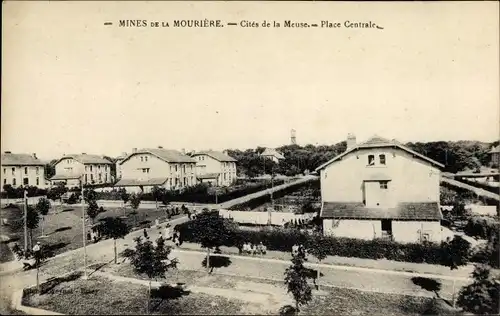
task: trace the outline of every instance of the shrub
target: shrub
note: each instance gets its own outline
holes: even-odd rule
[[[472,216],[468,221],[464,229],[464,232],[471,237],[475,237],[483,239],[491,239],[493,235],[497,235],[500,228],[500,222],[494,218],[479,216]]]
[[[368,241],[364,240],[347,238],[341,238],[325,236],[323,237],[299,231],[295,229],[275,228],[264,228],[260,231],[238,230],[234,233],[234,238],[225,242],[225,246],[239,246],[240,243],[249,242],[256,244],[263,242],[269,250],[290,252],[293,245],[298,244],[302,244],[306,245],[318,242],[315,238],[325,238],[322,242],[327,248],[328,255],[334,255],[346,257],[354,257],[370,259],[380,259],[384,258],[390,260],[420,263],[441,264],[443,257],[443,250],[439,244],[431,243],[423,243],[401,244],[390,241],[378,239]],[[184,241],[190,242],[194,241],[193,229],[194,225],[192,221],[177,225],[180,233]]]

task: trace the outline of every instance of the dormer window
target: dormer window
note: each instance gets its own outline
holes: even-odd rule
[[[373,166],[375,163],[375,156],[373,155],[368,155],[368,166]]]
[[[381,165],[385,165],[386,163],[386,156],[384,154],[380,154],[382,155],[379,155],[379,161]]]

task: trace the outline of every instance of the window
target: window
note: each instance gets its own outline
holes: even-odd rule
[[[380,154],[382,155],[379,155],[379,160],[381,165],[385,165],[386,163],[386,158],[384,154]]]
[[[143,156],[140,157],[141,162],[145,161],[143,160]]]
[[[15,175],[15,168],[12,168],[12,175]]]
[[[36,175],[40,174],[39,173],[39,167],[36,167]]]
[[[93,181],[93,174],[91,174],[90,177],[91,181]]]
[[[380,189],[388,189],[388,181],[381,181],[379,182],[380,184]]]
[[[6,168],[3,168],[3,173],[6,174]]]
[[[7,183],[7,179],[3,179],[3,184],[6,185]]]
[[[149,173],[150,169],[151,168],[144,168],[142,169],[143,173]]]
[[[175,166],[175,170],[177,173],[178,169],[178,166],[176,164]]]
[[[23,185],[29,185],[29,179],[28,178],[24,178],[23,181]]]
[[[98,169],[99,171],[101,166],[99,165],[98,165]]]
[[[89,182],[88,181],[88,178],[86,173],[85,175],[85,183]]]
[[[26,166],[24,169],[24,174],[28,174],[28,169]]]
[[[375,162],[374,155],[368,155],[368,164],[369,166],[373,166]]]
[[[103,179],[101,177],[101,173],[99,173],[98,176],[98,180],[99,180]]]
[[[13,186],[16,186],[16,179],[14,178],[12,182]]]
[[[183,172],[186,173],[186,167],[187,166],[183,165]]]
[[[37,176],[36,180],[36,184],[38,187],[39,183],[39,179]]]
[[[88,166],[85,166],[85,171],[88,171]]]
[[[148,161],[148,157],[146,155],[144,158],[146,162]]]
[[[92,172],[92,166],[90,166],[90,172]]]

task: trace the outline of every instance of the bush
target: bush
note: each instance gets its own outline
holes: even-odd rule
[[[346,257],[353,257],[371,259],[380,259],[384,258],[390,260],[420,263],[441,264],[443,257],[443,250],[441,245],[433,243],[425,243],[401,244],[390,241],[378,239],[368,241],[357,239],[332,237],[326,236],[324,243],[328,249],[328,255],[334,255]],[[306,246],[317,242],[318,236],[302,232],[295,229],[273,228],[264,228],[259,231],[241,230],[237,230],[233,239],[226,241],[225,246],[239,246],[244,242],[250,242],[256,244],[263,242],[266,246],[268,250],[290,252],[293,245],[298,244],[303,244]],[[192,221],[177,225],[183,240],[189,242],[194,241],[193,229],[194,225]]]
[[[22,186],[15,188],[14,188],[10,185],[5,185],[3,186],[3,190],[1,193],[1,198],[19,199],[24,197],[24,190],[27,190],[27,196],[30,197],[42,196],[46,196],[48,192],[47,191],[46,189],[41,189],[35,186],[28,186],[24,187]]]
[[[500,222],[494,218],[488,217],[476,216],[472,216],[468,221],[463,231],[469,236],[484,239],[490,239],[497,234],[500,229]]]

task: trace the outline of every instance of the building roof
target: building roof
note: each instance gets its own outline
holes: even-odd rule
[[[78,179],[82,177],[82,175],[72,174],[57,174],[48,180],[54,181],[52,180],[63,180],[74,179]]]
[[[67,158],[71,158],[83,164],[112,164],[112,162],[102,157],[102,156],[90,154],[67,154],[69,155],[65,155],[61,158],[54,164],[56,164],[63,160]]]
[[[270,148],[266,148],[262,153],[261,155],[264,156],[273,156],[277,158],[278,159],[285,159],[285,157],[280,153],[274,149]]]
[[[119,162],[119,164],[123,164],[126,161],[131,157],[135,155],[142,154],[149,154],[153,155],[162,160],[168,163],[196,163],[196,161],[190,157],[176,150],[165,149],[161,148],[144,148],[146,149],[141,149],[133,153],[129,154],[126,158]]]
[[[494,153],[499,153],[500,151],[500,145],[496,145],[498,146],[493,147],[490,151],[489,153],[491,154]]]
[[[348,219],[384,219],[407,220],[442,220],[442,215],[437,202],[419,203],[399,203],[395,208],[369,208],[360,202],[324,202],[321,212],[321,218]]]
[[[197,175],[197,179],[217,179],[220,174],[221,173],[206,173],[208,174]]]
[[[162,185],[166,182],[168,178],[164,177],[166,178],[155,178],[142,180],[136,179],[121,179],[113,186],[149,186]]]
[[[1,154],[1,165],[4,166],[12,165],[13,166],[43,166],[45,163],[39,159],[34,157],[33,155],[25,154],[18,154],[7,152]]]
[[[343,153],[335,157],[323,164],[316,168],[315,171],[323,169],[332,163],[339,160],[343,157],[350,153],[360,149],[375,148],[381,148],[388,147],[397,148],[401,150],[405,151],[411,154],[440,168],[444,168],[444,165],[432,159],[414,151],[395,140],[389,140],[378,136],[374,136],[367,141],[363,143],[358,144],[352,148],[348,149]]]
[[[222,152],[216,151],[201,151],[192,154],[193,158],[194,156],[203,155],[207,155],[218,161],[223,162],[236,162],[237,160]]]

